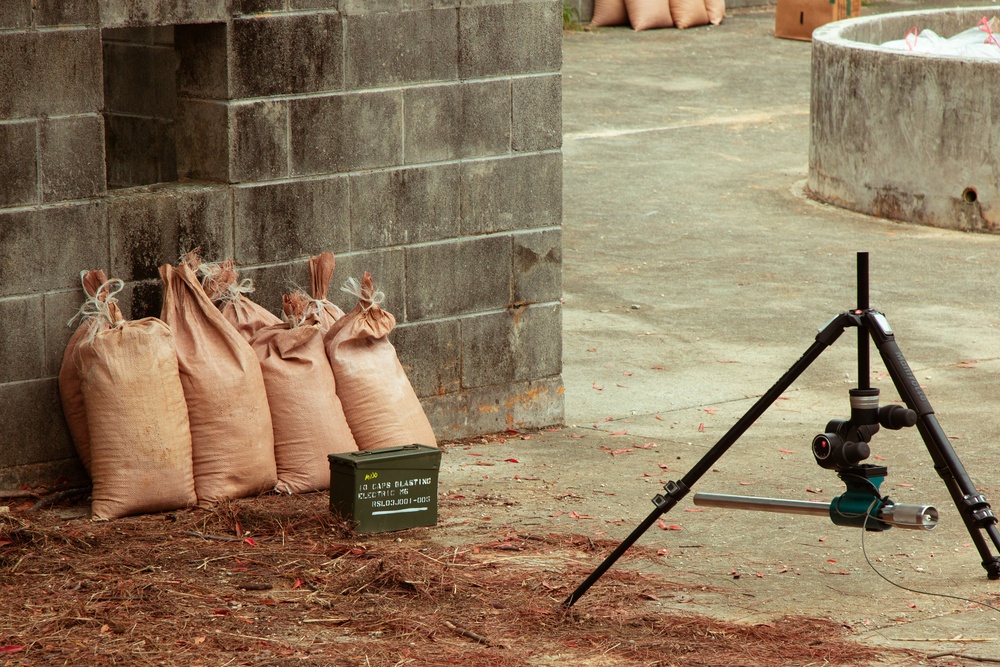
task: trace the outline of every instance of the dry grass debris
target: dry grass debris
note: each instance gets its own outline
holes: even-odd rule
[[[778,619],[768,624],[744,625],[657,610],[651,601],[684,592],[682,586],[624,567],[615,568],[571,611],[560,604],[613,545],[572,534],[526,534],[502,528],[487,541],[459,545],[447,544],[435,528],[365,536],[354,535],[328,511],[326,494],[271,496],[225,503],[211,511],[197,509],[104,522],[66,517],[65,506],[31,511],[33,499],[14,500],[0,523],[0,665],[186,665],[287,665],[293,663],[356,666],[380,665],[517,667],[533,665],[699,666],[860,665],[878,660],[878,651],[850,640],[847,630],[830,621],[802,618]],[[440,511],[444,518],[462,509],[442,497]],[[625,559],[656,558],[652,550],[635,549]]]

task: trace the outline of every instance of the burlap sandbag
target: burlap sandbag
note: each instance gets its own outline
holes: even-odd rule
[[[378,307],[384,296],[374,290],[371,276],[366,272],[360,285],[354,281],[344,288],[359,299],[357,307],[335,323],[326,335],[326,348],[346,417],[359,449],[365,450],[414,444],[437,445],[432,428],[387,336],[395,325],[394,316]]]
[[[669,7],[672,18],[676,27],[682,29],[709,24],[709,16],[706,7],[705,0],[669,0]]]
[[[100,519],[111,519],[138,514],[170,510],[191,506],[197,502],[193,475],[191,431],[172,335],[165,323],[154,317],[132,322],[120,321],[114,326],[84,336],[77,347],[78,365],[90,436],[93,516]]]
[[[246,296],[254,291],[252,281],[248,279],[241,280],[232,259],[217,263],[202,262],[196,251],[184,255],[184,262],[195,270],[210,300],[215,303],[225,318],[248,342],[259,329],[281,323],[281,318],[251,300]]]
[[[708,16],[709,22],[713,25],[719,25],[725,17],[726,9],[725,0],[705,0],[706,11]]]
[[[114,284],[116,292],[124,285],[119,281],[109,281],[103,269],[80,273],[86,299],[78,314],[69,322],[70,326],[79,319],[83,319],[70,338],[64,351],[58,378],[58,386],[64,415],[76,450],[87,472],[91,473],[91,447],[80,377],[77,365],[77,349],[80,341],[93,331],[104,330],[123,318],[111,289]]]
[[[274,450],[277,472],[277,491],[289,493],[299,493],[329,489],[330,467],[328,455],[358,450],[337,394],[333,373],[327,358],[322,333],[317,323],[293,327],[290,323],[261,328],[250,342],[259,359],[267,394],[274,434]]]
[[[592,19],[590,25],[593,27],[599,27],[625,25],[629,24],[629,18],[624,0],[595,0],[594,5]]]
[[[259,494],[273,488],[276,481],[272,425],[259,361],[248,343],[224,318],[205,293],[193,270],[186,263],[175,268],[167,264],[159,269],[164,285],[162,317],[174,334],[181,380],[189,413],[192,437],[195,486],[199,502],[207,503]]]
[[[669,0],[625,0],[628,16],[633,29],[637,31],[650,29],[667,28],[673,27],[674,23],[670,11]]]

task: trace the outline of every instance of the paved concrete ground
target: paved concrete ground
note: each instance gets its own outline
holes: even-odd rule
[[[885,313],[905,354],[974,482],[1000,507],[1000,410],[1000,323],[995,288],[1000,278],[1000,239],[888,222],[813,203],[802,195],[809,150],[810,43],[773,39],[774,9],[734,11],[719,27],[637,33],[625,28],[566,34],[564,42],[564,372],[567,426],[561,430],[448,451],[441,484],[497,501],[483,512],[511,524],[582,532],[620,540],[653,509],[650,500],[666,479],[678,479],[802,354],[831,317],[856,305],[855,252],[871,252],[871,305]],[[1000,607],[1000,583],[989,581],[915,429],[877,434],[872,449],[891,472],[882,489],[899,502],[933,502],[941,511],[941,525],[932,532],[897,530],[866,535],[819,518],[711,509],[694,513],[689,497],[665,518],[680,531],[650,530],[641,543],[671,550],[654,569],[667,578],[722,586],[728,593],[697,596],[695,610],[729,618],[754,619],[792,613],[834,618],[857,628],[863,640],[930,653],[950,651],[1000,659],[1000,642],[945,642],[954,638],[996,640],[1000,613],[958,600],[920,595],[887,584],[868,566],[862,547],[879,571],[901,586],[985,600]],[[814,465],[808,445],[829,419],[849,417],[848,389],[857,383],[856,337],[852,329],[821,357],[694,490],[827,501],[843,489],[835,475]],[[899,398],[873,353],[873,383],[883,389],[883,404]],[[898,2],[874,7],[874,12],[929,7],[928,3]],[[676,603],[668,596],[657,603],[666,610]]]

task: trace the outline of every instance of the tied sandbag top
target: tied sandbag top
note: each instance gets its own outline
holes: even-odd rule
[[[396,321],[393,315],[379,307],[385,298],[384,293],[375,289],[371,273],[365,272],[360,283],[352,277],[341,289],[358,298],[358,305],[346,316],[333,325],[328,333],[330,337],[336,336],[340,339],[385,338],[394,328]],[[342,331],[347,326],[349,331]]]

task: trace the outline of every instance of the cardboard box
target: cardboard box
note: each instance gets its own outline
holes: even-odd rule
[[[782,38],[810,41],[813,30],[830,22],[860,16],[861,12],[861,0],[781,0],[777,0],[774,36]]]
[[[352,520],[360,533],[373,533],[407,529],[412,527],[437,525],[437,492],[441,450],[435,447],[415,444],[406,446],[329,455],[331,470],[330,503],[331,511]]]

